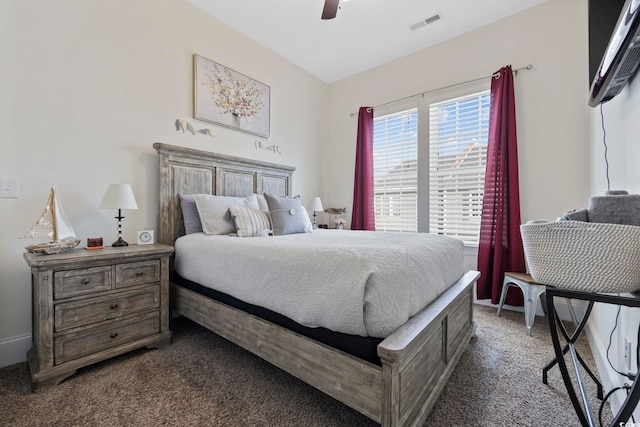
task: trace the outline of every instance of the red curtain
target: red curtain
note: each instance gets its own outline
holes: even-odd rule
[[[492,79],[487,161],[478,255],[478,268],[482,274],[477,283],[477,299],[490,299],[493,304],[499,303],[504,273],[508,271],[515,272],[525,272],[524,252],[519,228],[521,223],[520,210],[514,84],[514,79],[511,66],[506,66],[498,71]],[[511,305],[523,305],[522,293],[518,287],[511,287],[505,302]]]
[[[351,226],[351,230],[375,230],[374,194],[373,193],[373,108],[369,107],[362,107],[359,109],[358,122],[354,186],[353,204]]]

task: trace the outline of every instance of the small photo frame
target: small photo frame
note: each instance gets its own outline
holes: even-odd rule
[[[103,243],[103,238],[99,237],[94,237],[96,238],[87,238],[87,245],[86,245],[85,249],[90,250],[102,249],[104,248]]]
[[[87,241],[87,246],[90,247],[98,247],[103,246],[103,239],[100,237],[96,238],[88,238]]]

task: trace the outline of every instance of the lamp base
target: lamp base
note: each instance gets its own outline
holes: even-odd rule
[[[125,241],[120,237],[117,241],[112,244],[113,247],[121,247],[128,246],[128,243]]]

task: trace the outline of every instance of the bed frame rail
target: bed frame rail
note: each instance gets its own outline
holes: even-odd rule
[[[188,318],[324,392],[384,426],[406,426],[423,424],[475,331],[475,326],[472,320],[472,288],[480,273],[469,271],[437,300],[384,340],[378,347],[378,354],[382,361],[382,368],[254,316],[172,283],[170,299],[172,308]]]

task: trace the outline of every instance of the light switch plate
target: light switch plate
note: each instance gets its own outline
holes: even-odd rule
[[[18,198],[18,179],[6,179],[0,178],[0,198]]]

